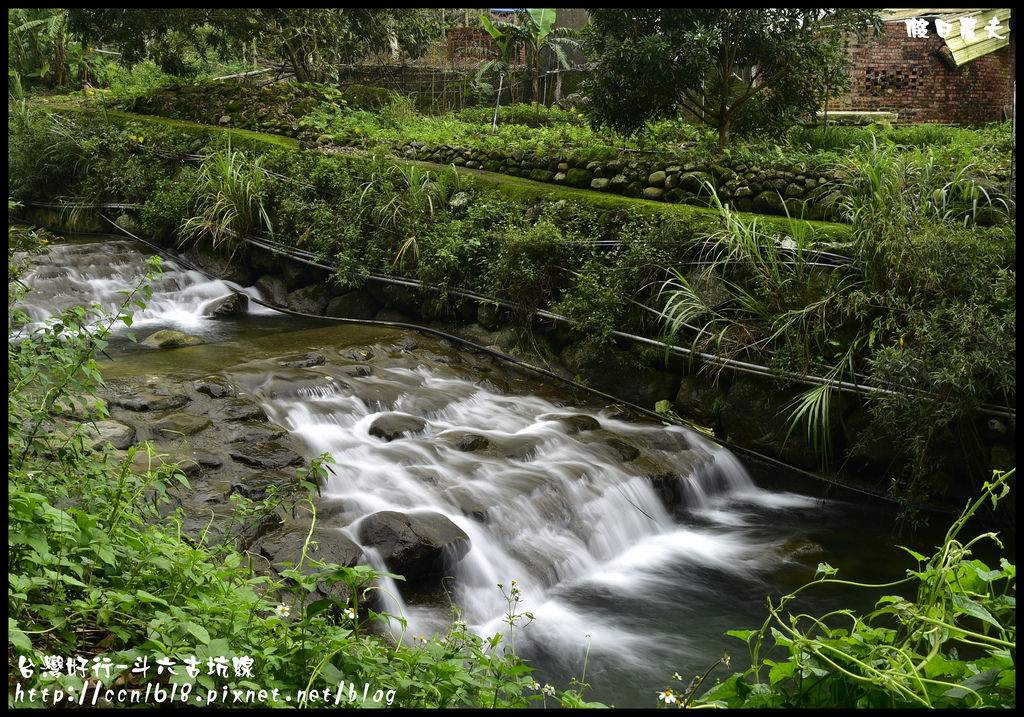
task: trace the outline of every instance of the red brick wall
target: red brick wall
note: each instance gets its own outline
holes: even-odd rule
[[[1011,35],[1010,46],[953,69],[938,56],[946,46],[931,27],[927,38],[908,38],[905,23],[887,23],[884,35],[866,37],[861,43],[852,37],[847,48],[854,63],[850,75],[850,91],[832,107],[844,109],[898,112],[900,123],[936,122],[975,125],[1001,120],[1003,105],[1012,103],[1015,62],[1015,37]]]
[[[455,63],[480,64],[494,58],[499,52],[498,45],[485,29],[478,27],[452,27],[447,30],[448,53],[449,61]],[[463,52],[462,48],[475,48],[477,47],[485,48],[496,54],[490,55],[475,52]],[[525,50],[521,48],[512,64],[525,64]]]

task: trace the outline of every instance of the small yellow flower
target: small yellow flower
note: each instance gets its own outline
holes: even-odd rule
[[[88,89],[87,92],[88,95],[93,95],[95,94],[94,90],[90,89]]]

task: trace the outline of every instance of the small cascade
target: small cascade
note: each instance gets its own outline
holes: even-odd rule
[[[104,240],[52,245],[47,253],[33,258],[33,266],[23,279],[32,289],[18,306],[35,322],[41,322],[67,308],[98,303],[106,313],[117,312],[125,301],[125,291],[135,286],[146,270],[144,247],[130,240]],[[210,280],[197,271],[185,269],[172,260],[162,261],[162,275],[151,281],[152,297],[136,296],[147,304],[144,310],[132,305],[134,329],[169,328],[198,335],[215,332],[215,325],[204,317],[203,310],[209,303],[235,292],[243,293],[251,298],[261,299],[255,288],[243,288],[222,280]],[[278,313],[250,301],[249,313],[272,315]]]
[[[398,357],[393,364],[379,359],[367,375],[349,375],[329,364],[294,372],[289,381],[305,387],[289,397],[267,388],[279,385],[278,374],[248,383],[274,420],[304,440],[313,456],[326,451],[336,460],[323,495],[347,508],[331,517],[355,541],[362,517],[381,511],[441,513],[469,536],[472,548],[452,570],[451,597],[472,629],[483,635],[506,632],[504,595],[514,581],[536,621],[515,644],[571,672],[576,648],[588,643],[595,671],[609,664],[653,664],[658,655],[641,635],[650,629],[629,628],[614,604],[657,615],[696,590],[696,602],[679,604],[672,624],[714,598],[716,581],[754,586],[780,561],[773,553],[787,537],[787,530],[765,531],[766,518],[812,515],[823,503],[800,495],[759,489],[734,455],[695,432],[680,427],[622,421],[601,410],[570,408],[536,396],[498,393],[478,383],[445,375],[446,366],[409,367]],[[401,603],[412,635],[443,632],[452,621],[449,608]],[[421,427],[390,441],[371,434],[375,420],[394,415],[419,418]],[[388,356],[388,347],[373,346],[370,354]]]

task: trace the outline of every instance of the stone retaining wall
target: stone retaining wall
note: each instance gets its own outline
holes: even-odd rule
[[[841,172],[825,173],[800,169],[773,169],[741,162],[705,165],[626,157],[609,161],[590,161],[569,157],[565,154],[540,156],[519,151],[476,150],[453,146],[410,142],[393,144],[395,155],[409,159],[489,171],[564,186],[612,193],[630,197],[700,206],[714,205],[709,186],[713,187],[720,201],[734,210],[817,220],[834,220],[839,217],[844,177]],[[326,134],[317,141],[322,147],[332,141]]]

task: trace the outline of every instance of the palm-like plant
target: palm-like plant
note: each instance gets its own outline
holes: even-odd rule
[[[103,61],[98,54],[71,39],[68,30],[68,10],[48,8],[9,8],[8,22],[9,74],[16,86],[36,82],[51,87],[66,86],[73,83],[85,82],[100,71]]]
[[[862,279],[846,273],[831,281],[821,295],[809,296],[802,289],[815,282],[810,252],[798,246],[792,252],[783,252],[775,240],[759,227],[756,219],[746,220],[722,204],[708,182],[704,186],[722,216],[724,227],[701,257],[704,269],[688,278],[675,268],[668,268],[669,278],[662,284],[660,295],[665,301],[661,314],[670,335],[692,335],[691,349],[695,351],[710,350],[729,359],[746,354],[756,360],[787,348],[796,348],[804,362],[804,373],[820,375],[826,380],[801,394],[789,404],[787,440],[801,422],[806,424],[808,439],[826,464],[831,458],[831,402],[838,382],[848,373],[854,376],[854,358],[869,339],[859,332],[838,361],[824,358],[840,349],[841,344],[822,329],[835,324],[835,317],[852,291],[864,283]],[[722,300],[714,301],[715,285],[721,287]]]
[[[501,61],[509,70],[521,48],[525,51],[525,63],[531,74],[533,100],[539,109],[540,97],[540,77],[544,58],[552,54],[562,67],[569,68],[569,63],[564,50],[568,47],[580,47],[576,31],[570,28],[552,28],[557,11],[553,8],[536,9],[516,9],[516,17],[520,24],[497,21],[493,22],[485,15],[480,16],[482,24],[501,49]],[[491,65],[497,69],[498,61]]]
[[[234,150],[229,145],[227,149],[208,158],[201,167],[193,195],[194,214],[184,222],[181,228],[182,241],[209,239],[214,248],[230,248],[233,252],[240,238],[265,229],[272,232],[272,224],[262,201],[267,177],[260,166],[260,157],[250,161],[242,152]]]
[[[379,176],[375,172],[363,186],[359,204],[364,205],[371,193],[387,193],[394,192],[389,198],[379,195],[371,199],[373,217],[378,229],[388,232],[402,239],[402,243],[391,266],[397,266],[409,253],[418,261],[419,249],[415,232],[418,223],[436,215],[459,188],[459,177],[453,166],[445,172],[424,171],[415,165],[405,167],[390,165]]]

